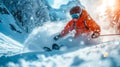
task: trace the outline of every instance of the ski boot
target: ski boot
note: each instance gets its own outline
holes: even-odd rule
[[[52,49],[57,50],[61,49],[60,48],[60,46],[54,43],[52,46]]]

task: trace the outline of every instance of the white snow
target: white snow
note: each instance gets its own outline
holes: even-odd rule
[[[46,57],[44,54],[43,52],[43,54],[39,54],[38,57],[39,59],[35,61],[27,61],[23,59],[20,60],[20,64],[16,64],[11,62],[7,65],[9,66],[14,66],[12,67],[18,66],[27,67],[31,66],[40,67],[44,66],[47,67],[62,67],[60,66],[69,67],[97,67],[95,66],[100,67],[114,67],[116,65],[118,67],[120,66],[119,61],[120,63],[119,59],[120,61],[119,56],[120,56],[118,50],[120,49],[119,44],[115,44],[113,43],[117,42],[120,40],[116,40],[116,41],[99,44],[97,46],[89,47],[82,49],[77,50],[72,52],[66,53],[65,54],[63,50],[63,54],[60,54],[60,55],[55,52],[52,53],[56,55]],[[104,57],[105,52],[106,53],[108,53],[108,56]],[[112,59],[113,57],[113,61]],[[113,45],[114,44],[114,47]],[[102,47],[103,46],[105,47]],[[108,49],[105,49],[106,48]]]
[[[52,5],[50,5],[54,8],[59,9],[61,5],[66,4],[71,0],[54,0]]]
[[[1,33],[0,34],[0,53],[1,57],[3,55],[8,55],[19,54],[23,49],[23,45],[16,41]]]

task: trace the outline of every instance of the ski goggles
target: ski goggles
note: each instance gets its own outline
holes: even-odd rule
[[[73,19],[78,19],[80,14],[78,13],[74,14],[71,15]]]

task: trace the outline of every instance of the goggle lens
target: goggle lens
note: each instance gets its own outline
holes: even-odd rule
[[[73,19],[78,19],[79,18],[79,14],[73,14],[71,15]]]

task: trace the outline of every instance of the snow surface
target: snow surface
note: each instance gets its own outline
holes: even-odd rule
[[[101,37],[97,39],[94,39],[96,40],[91,42],[95,44],[89,45],[91,44],[85,44],[84,40],[79,40],[81,41],[77,44],[70,38],[64,37],[66,38],[61,39],[58,41],[54,41],[52,38],[56,35],[62,30],[66,23],[67,23],[68,19],[67,20],[54,22],[51,21],[47,22],[42,26],[34,29],[31,34],[30,33],[27,39],[26,39],[24,43],[20,44],[15,38],[20,35],[12,33],[14,32],[12,31],[9,32],[9,28],[7,28],[6,32],[5,30],[6,34],[2,32],[2,33],[0,32],[0,67],[120,67],[120,38],[117,36],[113,36]],[[97,9],[104,5],[103,4],[101,1],[102,0],[92,0],[86,1],[80,0],[81,2],[86,8],[91,15],[97,22],[98,24],[102,26],[102,34],[110,33],[114,33],[115,32],[111,32],[107,29],[103,27],[106,25],[101,25],[108,21],[105,20],[105,18],[103,12],[99,12],[102,8],[98,10],[95,11],[97,12],[93,12],[91,11],[95,8]],[[41,48],[44,46],[51,46],[52,43],[64,44],[68,46],[68,48],[64,47],[60,50],[61,51],[54,50],[50,52],[44,52]],[[2,24],[2,26],[8,24],[6,20],[4,23],[3,25],[3,21],[1,24],[0,22],[0,26]],[[13,34],[13,35],[11,35],[12,37],[7,36],[9,33]],[[67,36],[72,36],[70,37],[75,36],[72,33]],[[97,42],[101,41],[103,43],[96,43],[97,40]],[[97,18],[97,16],[101,16],[103,17]],[[97,6],[99,2],[100,6],[97,7]],[[0,15],[1,18],[3,18],[3,15]],[[0,31],[3,30],[3,28],[0,28]],[[95,6],[90,6],[92,4]],[[14,36],[14,35],[17,35],[18,36]],[[63,4],[62,2],[61,4]],[[4,18],[6,18],[5,16]],[[9,21],[11,21],[10,19]],[[19,29],[18,27],[17,29]],[[11,38],[13,37],[13,39]],[[99,14],[101,15],[98,15]],[[74,31],[73,32],[74,34]]]
[[[119,54],[120,49],[120,45],[119,47],[120,43],[119,40],[115,40],[115,41],[108,42],[96,45],[97,46],[88,47],[83,49],[79,49],[74,51],[70,49],[67,51],[61,51],[45,52],[30,52],[16,55],[12,56],[6,56],[8,57],[2,56],[0,59],[1,60],[3,61],[0,61],[0,65],[4,66],[7,65],[9,67],[31,67],[29,66],[38,67],[43,67],[41,66],[48,67],[62,67],[60,66],[67,67],[97,67],[95,66],[100,67],[118,67],[120,66],[119,62],[120,64],[120,57],[119,59],[120,53]]]
[[[1,33],[0,34],[0,53],[1,57],[3,55],[10,55],[14,54],[19,53],[22,51],[23,47],[23,45],[22,45],[18,42],[5,35]]]

